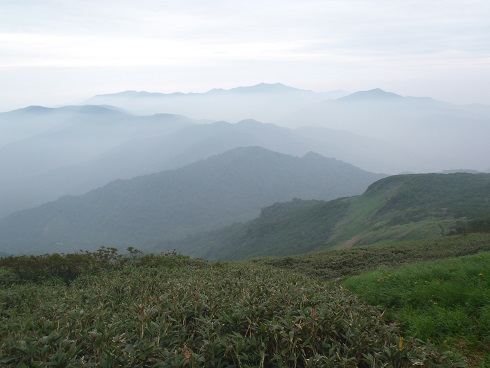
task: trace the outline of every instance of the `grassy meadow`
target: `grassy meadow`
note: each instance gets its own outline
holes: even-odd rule
[[[406,334],[448,346],[456,346],[467,355],[479,357],[481,366],[488,366],[490,360],[490,251],[474,255],[413,264],[395,268],[382,268],[343,280],[342,284],[371,305],[379,305],[386,311],[390,320],[396,320]]]

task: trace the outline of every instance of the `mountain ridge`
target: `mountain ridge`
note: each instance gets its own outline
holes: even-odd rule
[[[260,83],[255,85],[234,87],[229,89],[215,88],[209,90],[205,92],[190,92],[186,93],[182,92],[173,92],[169,93],[155,92],[141,91],[129,90],[120,92],[103,94],[99,94],[93,97],[107,97],[111,96],[126,97],[149,97],[160,98],[191,95],[199,95],[229,93],[269,93],[300,92],[314,93],[313,91],[301,89],[285,85],[281,83]]]
[[[137,91],[127,91],[97,95],[89,98],[82,102],[83,104],[110,105],[123,108],[137,115],[146,115],[161,112],[166,112],[184,115],[194,119],[208,119],[216,121],[222,120],[234,122],[250,118],[273,123],[300,108],[308,104],[344,96],[349,93],[337,90],[330,92],[315,92],[288,86],[281,83],[262,83],[251,86],[241,86],[228,89],[215,88],[204,92],[194,92],[184,93],[180,92],[168,93]]]
[[[93,189],[97,186],[90,187],[90,179],[97,181],[98,177],[91,178],[66,169],[90,162],[106,152],[130,140],[157,135],[161,136],[198,122],[179,115],[159,114],[148,116],[134,116],[114,108],[98,106],[69,106],[61,108],[42,108],[43,113],[37,113],[31,109],[15,110],[11,113],[0,113],[0,170],[2,174],[2,184],[0,188],[0,217],[19,209],[34,206],[66,194],[77,194],[76,191],[86,189],[85,182],[89,181],[87,190]],[[99,185],[107,183],[98,181]]]
[[[369,100],[390,99],[398,99],[403,98],[402,96],[394,93],[385,91],[379,88],[368,90],[355,92],[344,97],[337,99],[337,101],[362,101]]]
[[[163,239],[178,238],[186,234],[253,218],[263,207],[278,201],[291,199],[296,197],[329,199],[361,192],[372,182],[383,175],[369,173],[334,159],[313,157],[295,157],[274,152],[258,147],[241,147],[189,165],[182,168],[110,183],[103,187],[80,196],[64,197],[39,207],[14,213],[0,221],[0,235],[6,251],[44,249],[61,249],[65,251],[89,247],[93,248],[105,244],[117,246],[140,244],[146,246],[154,245]]]
[[[63,185],[66,194],[81,194],[116,179],[127,179],[133,177],[181,167],[240,146],[260,146],[273,151],[294,156],[301,156],[312,150],[326,157],[334,157],[342,161],[372,172],[391,172],[390,162],[380,161],[386,152],[392,152],[391,147],[383,142],[374,141],[346,133],[341,133],[320,128],[312,133],[287,129],[275,125],[248,120],[237,123],[218,122],[209,124],[190,124],[168,134],[138,137],[121,144],[83,163],[62,168],[36,177],[36,192],[42,190],[52,194],[50,200],[57,199],[54,189]],[[141,117],[142,121],[154,118],[161,121],[161,115],[151,117]],[[176,115],[170,115],[169,119],[174,119]]]

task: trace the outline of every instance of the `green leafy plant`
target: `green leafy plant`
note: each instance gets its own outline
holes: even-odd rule
[[[109,249],[95,255],[98,273],[83,272],[69,283],[57,278],[38,278],[18,284],[12,283],[0,291],[0,365],[7,367],[28,366],[83,367],[87,366],[162,367],[174,366],[193,367],[221,367],[225,366],[248,367],[307,367],[330,366],[355,367],[405,367],[410,365],[439,366],[458,366],[459,357],[444,355],[431,345],[409,338],[402,339],[402,333],[397,324],[388,322],[380,310],[361,302],[352,294],[341,287],[309,276],[256,264],[223,263],[214,266],[202,260],[195,260],[172,253],[159,255],[120,257]]]

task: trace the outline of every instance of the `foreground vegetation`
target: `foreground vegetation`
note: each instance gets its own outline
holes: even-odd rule
[[[292,271],[325,280],[340,279],[345,276],[360,275],[348,279],[345,283],[351,290],[359,294],[363,300],[373,305],[379,305],[388,312],[388,318],[401,323],[402,329],[407,334],[432,341],[453,350],[458,350],[468,356],[475,366],[486,367],[490,361],[489,340],[482,337],[490,336],[490,294],[489,268],[490,234],[486,233],[469,234],[450,236],[428,240],[396,242],[386,242],[379,245],[313,253],[290,257],[261,258],[249,261],[254,264],[262,264]]]
[[[193,367],[332,367],[350,367],[465,366],[455,354],[439,352],[430,344],[404,336],[397,324],[388,322],[380,310],[361,302],[351,293],[340,287],[310,276],[253,263],[212,264],[173,254],[141,256],[135,249],[131,249],[131,257],[122,257],[113,249],[103,249],[93,253],[31,257],[10,257],[0,261],[0,365],[8,367],[22,366],[27,367],[97,367],[101,366],[148,367],[186,366]]]
[[[458,347],[470,356],[479,356],[483,367],[490,363],[490,273],[490,251],[469,256],[408,265],[398,268],[383,268],[346,279],[343,284],[371,305],[380,305],[388,311],[388,317],[399,322],[406,333],[423,339]]]

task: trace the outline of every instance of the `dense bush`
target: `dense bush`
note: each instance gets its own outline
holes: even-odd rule
[[[98,273],[99,271],[123,266],[123,257],[116,248],[111,248],[101,247],[98,251],[92,252],[86,252],[82,251],[74,254],[59,254],[57,253],[38,256],[10,256],[0,259],[0,277],[0,284],[7,285],[11,282],[21,283],[24,282],[40,282],[55,278],[59,279],[68,284],[81,275]],[[128,248],[132,251],[139,252],[133,248]]]
[[[54,367],[173,367],[178,366],[201,367],[404,367],[412,365],[439,366],[456,366],[447,354],[441,354],[417,340],[405,339],[396,325],[387,323],[379,310],[361,303],[354,296],[338,286],[330,286],[318,280],[277,269],[258,266],[219,263],[214,265],[173,254],[156,256],[137,257],[114,261],[118,266],[99,271],[96,275],[82,274],[68,285],[55,278],[36,283],[13,284],[0,290],[0,366]]]
[[[288,257],[274,257],[256,259],[247,262],[266,265],[289,270],[325,279],[331,279],[347,275],[354,275],[373,270],[381,266],[394,267],[406,264],[438,259],[468,255],[483,251],[490,251],[490,234],[476,234],[448,236],[434,239],[410,241],[396,241],[386,242],[377,246],[368,246],[320,252]]]
[[[133,247],[129,247],[124,255],[119,253],[117,248],[102,246],[95,252],[83,251],[73,254],[47,254],[39,256],[10,256],[0,259],[0,285],[6,286],[28,282],[41,282],[56,279],[68,284],[78,277],[84,275],[93,275],[105,271],[121,269],[129,265],[156,267],[176,267],[191,264],[207,264],[207,260],[195,259],[172,252],[159,254],[146,254]]]
[[[469,221],[465,223],[458,224],[457,228],[452,232],[458,234],[465,234],[478,232],[485,233],[490,233],[490,217],[482,217]]]

